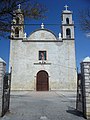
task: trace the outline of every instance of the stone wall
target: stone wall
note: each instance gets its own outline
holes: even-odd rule
[[[21,41],[23,40],[13,40],[11,41],[10,56],[10,67],[12,67],[12,84],[11,89],[14,90],[36,90],[36,81],[37,73],[41,70],[45,70],[49,75],[49,90],[71,90],[75,90],[76,88],[76,77],[77,75],[76,70],[75,51],[74,40],[68,40],[58,41],[54,34],[50,31],[45,29],[41,29],[32,33],[27,39],[28,40]],[[39,51],[47,51],[47,57],[46,64],[41,65],[41,64],[38,63],[43,62],[38,59],[38,55]]]
[[[83,109],[83,113],[86,118],[90,118],[90,58],[88,57],[86,58],[85,58],[81,64],[81,76],[82,80],[81,78],[82,86],[82,101],[83,107],[82,105]]]
[[[0,117],[2,113],[2,101],[3,89],[3,81],[6,70],[6,64],[0,57]]]

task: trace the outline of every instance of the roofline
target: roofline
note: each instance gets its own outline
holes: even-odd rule
[[[31,33],[28,38],[35,32],[37,31],[44,30],[49,32],[53,34],[57,40],[57,37],[55,33],[50,30],[46,29],[47,28],[41,29],[42,28],[38,29],[37,29],[32,32]]]
[[[2,63],[6,64],[6,63],[0,56],[0,63]]]

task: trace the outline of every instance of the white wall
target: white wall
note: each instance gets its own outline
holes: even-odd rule
[[[2,113],[2,102],[3,90],[3,81],[6,70],[6,64],[4,62],[0,61],[0,117]]]
[[[36,76],[38,71],[43,70],[47,71],[50,77],[49,78],[49,89],[52,90],[63,89],[67,90],[68,89],[73,90],[71,89],[76,89],[76,69],[75,53],[74,40],[66,40],[62,42],[62,41],[57,42],[57,40],[54,34],[53,34],[49,31],[44,29],[42,30],[38,30],[34,32],[31,34],[26,42],[21,40],[11,41],[12,43],[11,42],[10,68],[12,65],[12,85],[11,89],[14,90],[36,90]],[[38,51],[40,51],[41,50],[46,50],[47,52],[47,58],[46,63],[51,63],[47,65],[35,64],[33,63],[37,63],[41,62],[38,59]],[[37,40],[41,40],[42,41],[39,41]],[[45,42],[46,41],[48,42]]]

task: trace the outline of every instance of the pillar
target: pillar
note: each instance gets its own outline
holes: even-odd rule
[[[82,105],[83,111],[84,116],[88,119],[90,118],[90,57],[86,57],[81,63],[81,75],[82,89],[82,104],[83,106]]]
[[[6,70],[6,65],[5,61],[1,58],[0,59],[0,117],[2,114],[2,102],[3,90],[3,83],[4,77]]]

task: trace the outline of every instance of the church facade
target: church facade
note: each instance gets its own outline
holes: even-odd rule
[[[10,46],[10,63],[9,67],[12,68],[11,85],[11,89],[14,90],[30,90],[41,91],[60,90],[75,90],[76,88],[77,76],[76,67],[75,48],[74,25],[74,23],[72,19],[72,11],[67,10],[63,10],[62,15],[61,34],[60,33],[58,38],[51,30],[46,29],[43,23],[42,22],[41,28],[38,29],[34,31],[27,37],[24,33],[24,17],[20,8],[14,12],[14,17],[12,23],[11,37]]]

